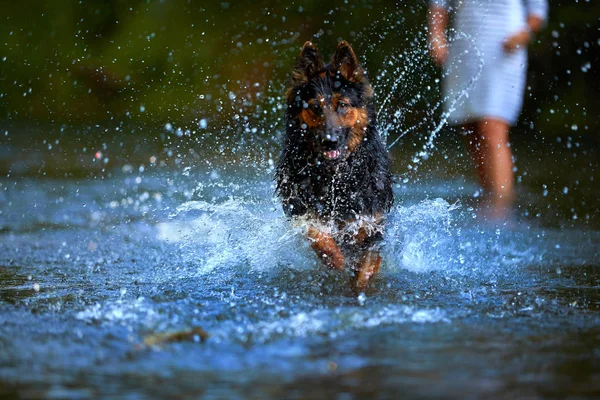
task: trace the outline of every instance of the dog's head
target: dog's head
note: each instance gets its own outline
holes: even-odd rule
[[[288,108],[288,129],[291,129],[295,141],[306,143],[309,149],[324,162],[331,163],[344,159],[358,148],[365,138],[366,131],[373,117],[372,104],[373,91],[367,79],[366,75],[350,45],[343,40],[338,45],[330,63],[324,66],[322,57],[315,45],[310,42],[305,43],[297,60],[290,87],[286,93]]]

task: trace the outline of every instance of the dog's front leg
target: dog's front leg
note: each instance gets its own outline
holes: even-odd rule
[[[382,258],[377,250],[372,249],[365,252],[360,259],[355,272],[354,278],[352,281],[352,288],[356,295],[365,292],[372,277],[379,272],[381,262]]]
[[[314,250],[320,259],[327,267],[341,271],[344,267],[344,258],[338,246],[330,234],[323,232],[312,226],[310,226],[307,232],[307,236],[310,240],[312,249]]]
[[[377,215],[372,223],[365,221],[354,237],[354,244],[359,248],[358,253],[359,254],[358,261],[354,268],[354,276],[351,282],[352,289],[357,295],[366,291],[370,281],[379,271],[382,259],[378,250],[379,247],[377,243],[382,239],[381,233],[382,231],[382,219],[381,215]]]

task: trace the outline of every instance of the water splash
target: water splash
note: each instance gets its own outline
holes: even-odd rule
[[[384,65],[389,66],[377,76],[374,86],[377,92],[384,93],[377,115],[379,123],[379,131],[386,143],[391,131],[399,131],[399,135],[387,146],[389,150],[408,134],[424,130],[428,130],[426,142],[418,152],[412,157],[413,167],[428,159],[430,153],[435,147],[434,143],[439,133],[447,123],[449,117],[456,109],[463,98],[467,97],[480,77],[484,66],[483,56],[471,36],[457,31],[450,41],[466,40],[471,44],[467,47],[474,52],[477,60],[477,70],[465,87],[453,96],[446,96],[436,103],[429,105],[426,118],[408,127],[405,127],[404,113],[411,110],[419,101],[423,101],[425,95],[421,93],[431,91],[432,77],[417,68],[429,63],[427,52],[422,50],[427,48],[426,40],[412,41],[408,51],[388,56]],[[417,88],[417,93],[411,97],[402,84],[411,76],[420,78],[418,85],[411,85],[411,89]],[[391,109],[391,101],[393,97],[403,98],[408,97],[405,106],[395,111]],[[435,113],[444,102],[446,110],[440,117],[436,117]],[[439,86],[439,79],[434,79],[435,86]],[[384,114],[392,115],[384,119]],[[408,64],[405,60],[411,60]]]
[[[177,208],[168,221],[157,224],[157,236],[159,240],[178,244],[189,260],[194,262],[200,274],[205,274],[218,269],[230,269],[250,271],[278,271],[283,267],[301,270],[319,268],[319,264],[302,233],[304,228],[301,222],[292,223],[283,216],[278,200],[271,197],[251,200],[232,197],[226,200],[212,203],[204,200],[186,202]],[[439,269],[449,268],[448,260],[455,260],[447,254],[453,251],[454,241],[453,230],[458,219],[462,218],[460,204],[450,204],[441,199],[424,201],[409,207],[397,205],[389,213],[386,227],[385,252],[387,272],[397,272],[402,269],[414,272],[424,272]],[[245,192],[245,187],[239,186],[239,192]],[[346,228],[351,230],[356,228],[351,225]]]
[[[409,207],[396,206],[389,215],[385,241],[386,265],[392,272],[402,269],[418,273],[449,268],[447,251],[451,251],[453,243],[452,231],[454,224],[454,216],[458,214],[460,208],[458,204],[449,204],[441,199],[424,201]]]
[[[273,199],[261,202],[242,200],[233,198],[217,204],[204,201],[194,201],[185,203],[179,207],[169,222],[164,222],[157,225],[157,235],[160,240],[179,243],[186,253],[188,258],[198,264],[198,272],[202,274],[208,273],[216,269],[240,268],[251,271],[263,271],[276,268],[280,265],[301,269],[309,265],[313,266],[315,262],[307,248],[307,244],[301,240],[300,228],[294,228],[286,220]]]

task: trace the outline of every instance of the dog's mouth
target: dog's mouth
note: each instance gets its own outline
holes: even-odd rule
[[[334,160],[339,158],[341,154],[341,151],[339,150],[328,150],[323,153],[324,157],[328,160]]]

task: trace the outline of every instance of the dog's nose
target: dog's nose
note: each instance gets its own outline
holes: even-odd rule
[[[335,128],[333,129],[329,129],[326,133],[323,138],[323,142],[326,144],[333,145],[337,145],[338,142],[342,132],[341,129]]]
[[[324,138],[324,142],[327,142],[332,144],[336,144],[338,141],[339,136],[335,133],[327,133]]]

